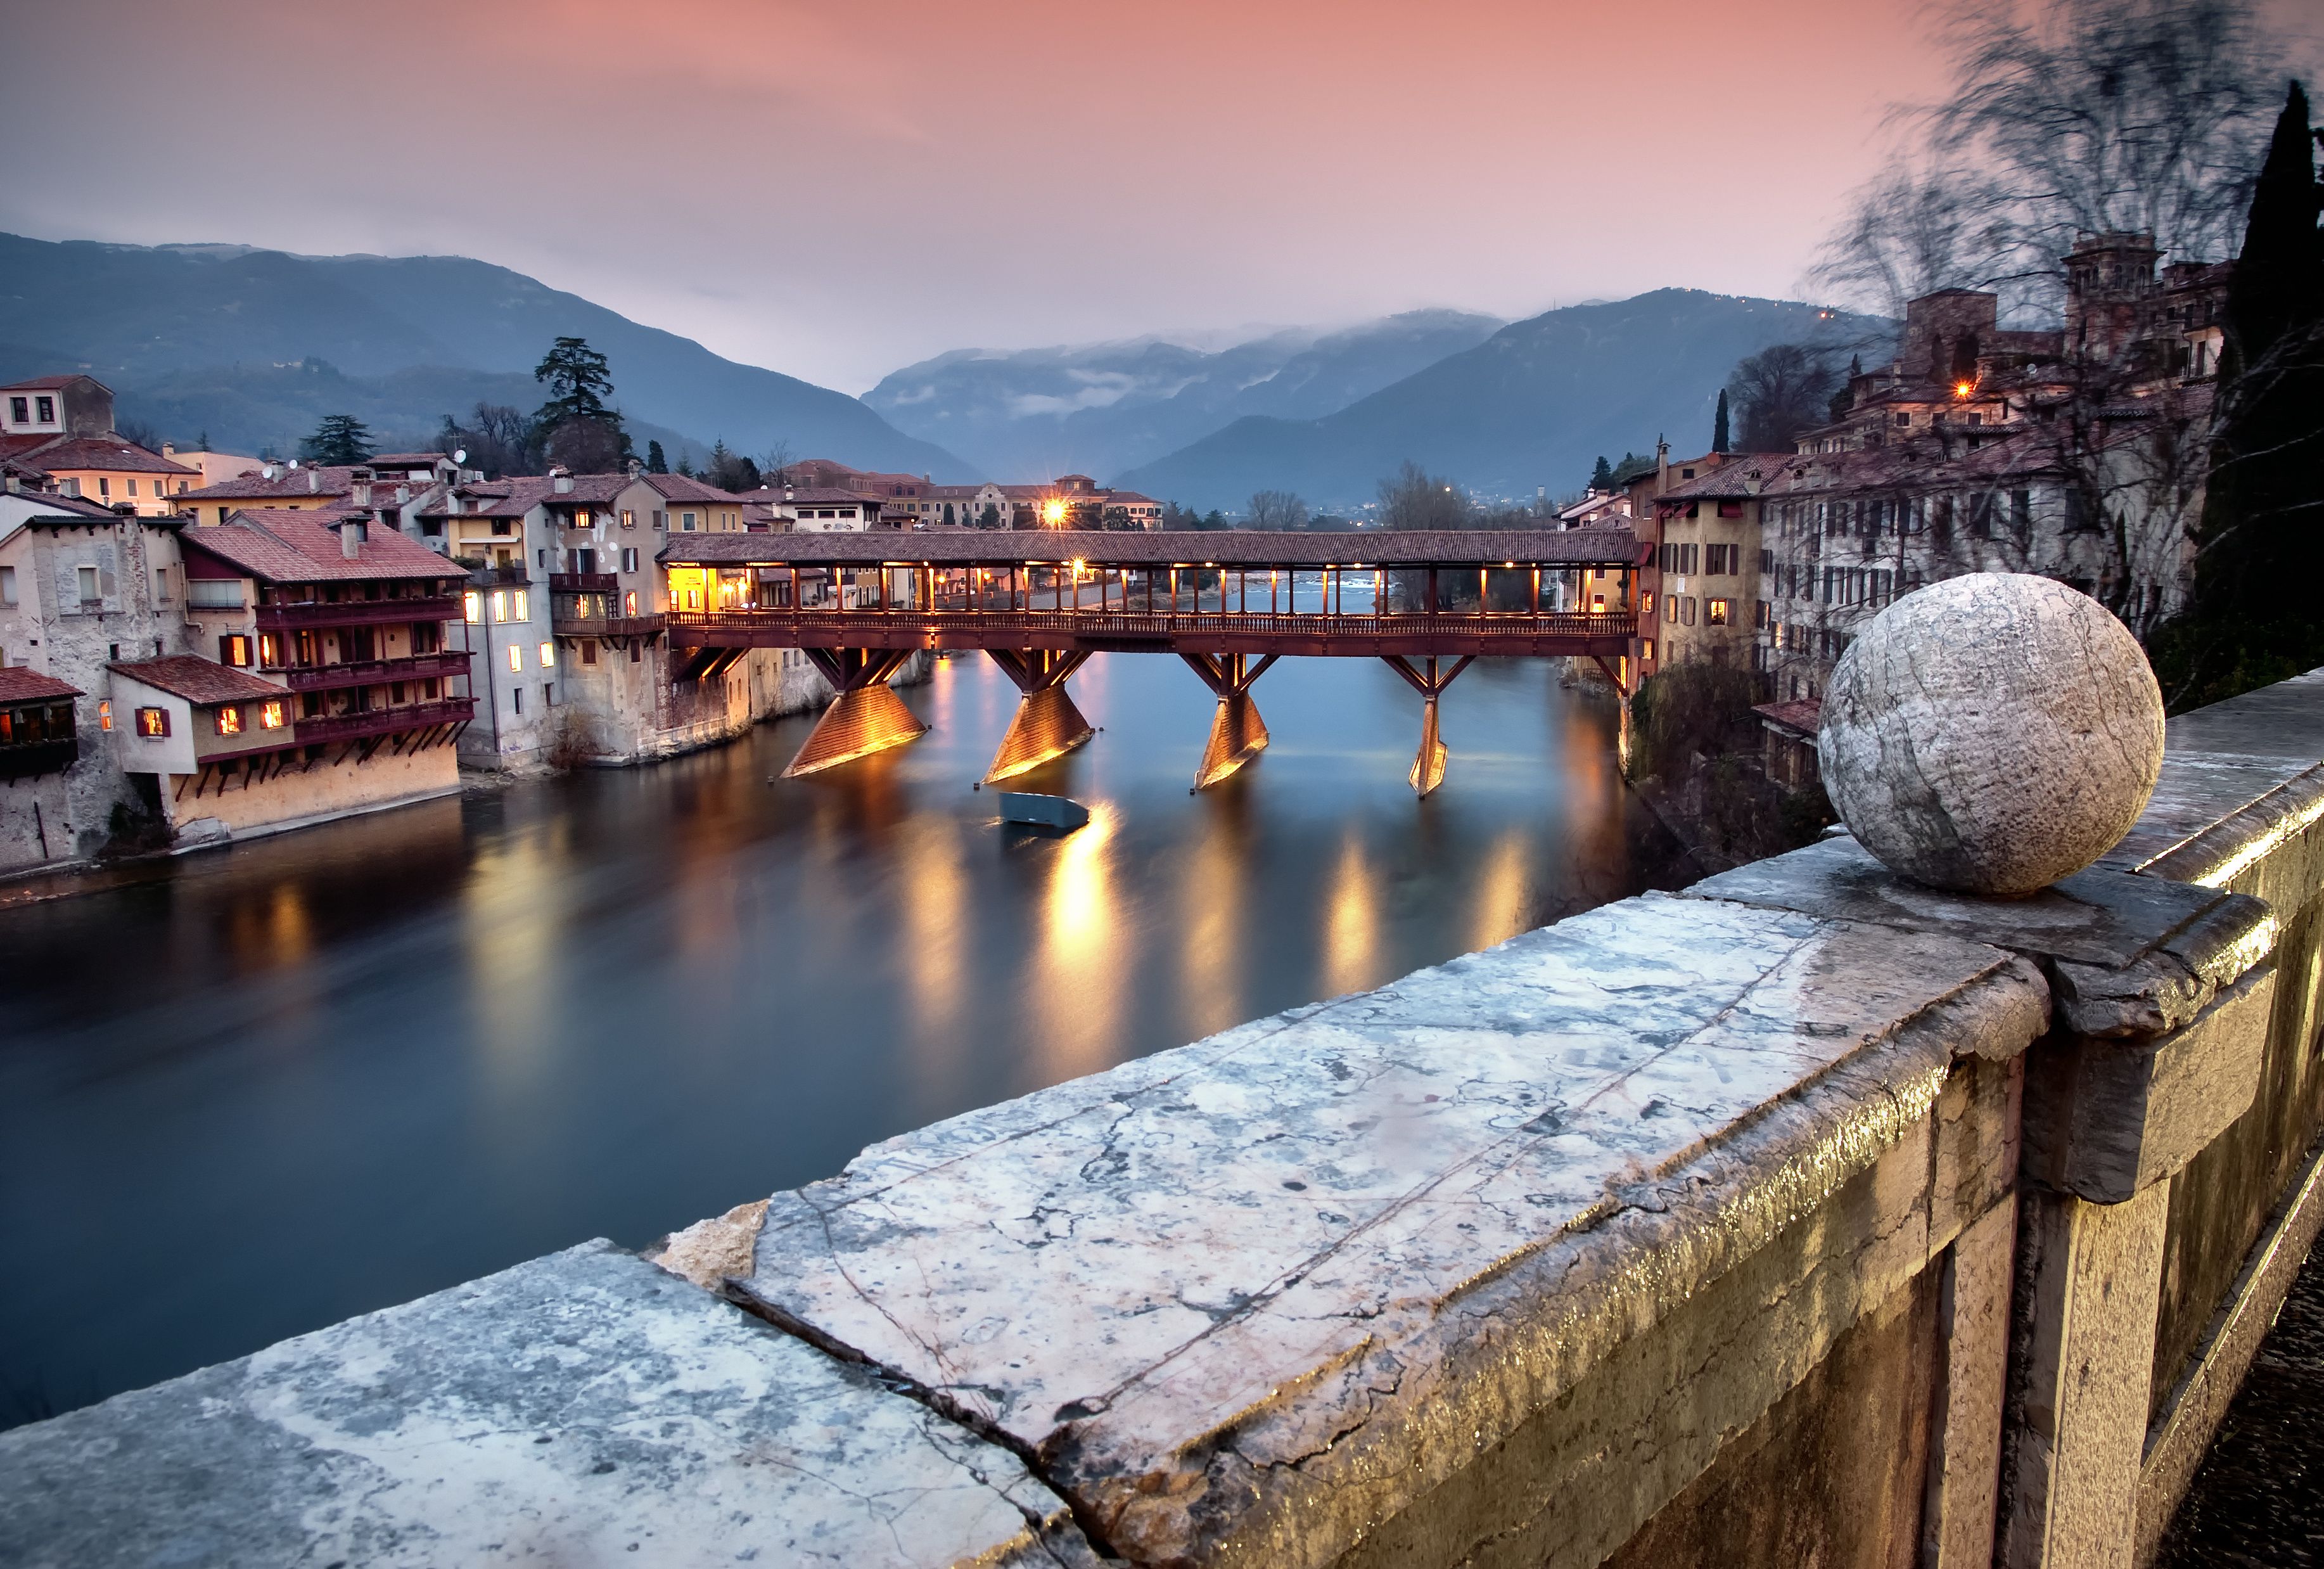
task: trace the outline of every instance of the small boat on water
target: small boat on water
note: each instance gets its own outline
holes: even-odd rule
[[[1063,796],[1025,792],[1001,792],[1001,815],[1003,821],[1069,832],[1087,825],[1090,816],[1087,807]]]

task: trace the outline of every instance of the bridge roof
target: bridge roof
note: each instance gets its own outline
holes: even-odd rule
[[[670,540],[658,558],[668,566],[733,566],[754,564],[872,564],[888,562],[953,565],[1063,563],[1077,559],[1106,565],[1202,565],[1281,567],[1517,564],[1563,568],[1637,565],[1640,548],[1629,530],[1506,531],[1342,532],[1010,531],[865,531],[848,532],[713,533]]]

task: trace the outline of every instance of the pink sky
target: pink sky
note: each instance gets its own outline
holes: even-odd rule
[[[306,253],[466,254],[515,268],[732,355],[858,392],[899,365],[952,347],[1003,347],[1259,323],[1328,323],[1432,304],[1525,316],[1557,304],[1672,285],[1790,296],[1846,193],[1877,163],[1881,109],[1941,83],[1911,5],[1844,0],[1378,4],[1116,0],[1013,4],[521,1],[518,3],[78,0],[12,19],[12,173],[0,195],[0,228],[47,238],[253,243]]]

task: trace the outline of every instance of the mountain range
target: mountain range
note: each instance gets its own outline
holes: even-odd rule
[[[1119,485],[1196,507],[1238,509],[1260,489],[1294,490],[1319,507],[1349,508],[1373,500],[1378,482],[1407,459],[1485,496],[1529,499],[1545,488],[1552,498],[1580,491],[1597,456],[1649,450],[1657,435],[1668,438],[1675,452],[1693,456],[1711,444],[1717,396],[1738,361],[1777,342],[1810,342],[1883,355],[1894,324],[1793,302],[1665,288],[1625,300],[1565,307],[1514,324],[1318,419],[1245,416],[1167,455],[1114,475]]]
[[[1205,351],[1157,335],[1111,343],[1014,351],[958,350],[895,371],[865,395],[864,401],[899,429],[962,455],[993,475],[1037,480],[1072,471],[1104,475],[1155,460],[1249,415],[1296,420],[1323,417],[1483,340],[1504,324],[1491,316],[1425,309],[1338,329],[1279,328],[1216,351]]]
[[[146,424],[188,446],[204,430],[221,450],[290,452],[324,413],[353,412],[394,444],[429,437],[444,414],[463,415],[479,400],[531,410],[545,396],[530,374],[558,335],[582,336],[611,360],[615,397],[638,438],[663,438],[673,457],[719,438],[752,456],[785,445],[793,457],[842,455],[852,464],[965,481],[984,477],[940,448],[899,432],[858,399],[770,370],[725,360],[694,341],[650,327],[508,269],[462,257],[305,256],[235,245],[136,246],[90,242],[48,242],[0,234],[0,378],[85,369],[115,388],[122,420]]]
[[[1259,489],[1294,490],[1318,509],[1351,510],[1372,499],[1378,482],[1407,459],[1489,498],[1577,492],[1597,456],[1648,450],[1659,434],[1685,454],[1709,446],[1715,398],[1738,360],[1783,340],[1884,354],[1894,324],[1790,302],[1675,289],[1563,308],[1516,322],[1452,310],[1417,311],[1333,329],[1271,328],[1217,349],[1163,337],[1019,351],[955,350],[891,373],[861,401],[762,367],[747,365],[503,267],[462,257],[302,256],[243,246],[45,242],[0,234],[0,379],[85,369],[115,387],[121,419],[185,446],[289,454],[325,413],[355,413],[388,447],[420,442],[481,401],[530,410],[545,395],[530,373],[556,336],[581,336],[609,357],[620,406],[639,445],[659,438],[674,462],[718,438],[754,457],[774,450],[954,481],[1039,481],[1076,471],[1183,504],[1239,512]]]

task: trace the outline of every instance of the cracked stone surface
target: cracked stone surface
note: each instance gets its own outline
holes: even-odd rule
[[[1990,572],[1951,578],[1913,592],[1879,613],[1841,658],[1824,699],[1818,757],[1833,807],[1862,844],[1896,872],[1935,888],[2000,896],[2031,893],[2089,865],[2118,844],[2142,815],[2163,762],[2164,724],[2161,694],[2143,652],[2126,630],[2096,601],[2044,577]]]
[[[43,1566],[588,1564],[1094,1564],[1058,1501],[1013,1455],[636,1257],[598,1241],[0,1436],[0,1564]]]
[[[872,1147],[839,1177],[771,1199],[746,1293],[833,1346],[867,1357],[1039,1456],[1100,1546],[1143,1563],[1324,1563],[1433,1481],[1406,1435],[1458,1421],[1434,1453],[1458,1465],[1549,1398],[1541,1386],[1588,1361],[1575,1302],[1614,1303],[1590,1335],[1628,1335],[1707,1278],[1711,1261],[1805,1211],[1927,1115],[1954,1050],[2012,1054],[2043,1028],[2047,996],[2026,962],[1982,945],[1720,901],[1650,896],[1613,905],[1367,992],[1278,1016]],[[1702,1206],[1696,1231],[1642,1244],[1626,1215]],[[1378,1463],[1360,1479],[1325,1475],[1325,1459],[1385,1433]],[[1517,1317],[1555,1327],[1534,1365],[1501,1342]],[[1221,1552],[1270,1508],[1283,1520],[1263,1550]],[[1812,1118],[1786,1111],[1820,1094],[1841,1109]]]
[[[2319,670],[2169,720],[2169,749],[2152,799],[2133,831],[2107,856],[2107,863],[2130,871],[2153,867],[2190,842],[2226,829],[2235,837],[2227,820],[2247,808],[2279,802],[2277,832],[2297,831],[2316,821],[2324,796],[2318,757],[2324,756],[2324,670]],[[2246,825],[2244,843],[2222,843],[2211,859],[2225,860],[2267,852],[2269,822]],[[2202,876],[2209,869],[2200,855],[2185,874]]]

